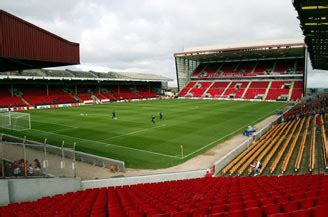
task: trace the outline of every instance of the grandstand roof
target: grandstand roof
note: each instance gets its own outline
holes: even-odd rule
[[[111,80],[116,81],[149,81],[166,82],[174,80],[160,75],[154,74],[143,73],[121,72],[106,72],[84,71],[63,70],[41,69],[34,69],[32,70],[14,71],[0,72],[0,79],[28,79],[39,80],[37,79],[44,80],[86,80],[109,81]]]
[[[242,43],[225,45],[206,47],[189,48],[182,52],[175,53],[174,56],[193,60],[202,62],[211,61],[226,61],[246,59],[266,59],[270,58],[274,59],[279,58],[304,57],[304,51],[305,45],[302,39],[288,39],[286,40],[272,41],[262,42]]]
[[[51,67],[68,65],[79,64],[80,60],[79,53],[79,44],[77,43],[71,42],[30,23],[7,12],[0,10],[0,71],[17,70],[29,69],[45,67]]]
[[[300,21],[300,26],[303,31],[305,38],[305,43],[307,44],[311,59],[313,68],[316,69],[328,70],[328,5],[327,0],[294,0],[293,4],[299,15],[298,17]]]

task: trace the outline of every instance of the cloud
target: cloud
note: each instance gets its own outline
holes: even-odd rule
[[[173,54],[187,47],[205,46],[226,43],[302,37],[302,33],[299,27],[299,22],[291,1],[281,0],[270,1],[256,0],[231,0],[227,1],[209,0],[196,1],[184,0],[126,0],[122,1],[118,0],[107,1],[103,0],[59,0],[53,1],[30,0],[26,1],[2,1],[1,4],[3,9],[63,37],[80,43],[81,65],[73,67],[75,68],[95,70],[99,69],[129,71],[153,72],[176,79]]]

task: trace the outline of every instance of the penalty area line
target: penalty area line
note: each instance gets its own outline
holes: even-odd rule
[[[152,154],[166,157],[170,158],[181,159],[180,157],[172,156],[174,155],[169,155],[161,153],[144,150],[132,148],[124,146],[122,146],[114,144],[106,143],[93,140],[86,139],[70,136],[57,133],[46,131],[34,129],[32,129],[32,130],[46,133],[61,136],[75,139],[89,142],[94,143],[102,144],[106,146],[111,146],[126,149],[140,152]]]
[[[157,128],[166,126],[165,124],[163,125],[161,125],[153,127],[148,128],[135,131],[124,134],[119,135],[107,138],[101,140],[97,140],[97,141],[101,141],[110,140],[110,139],[122,137],[130,135],[137,134],[137,133],[146,131]]]

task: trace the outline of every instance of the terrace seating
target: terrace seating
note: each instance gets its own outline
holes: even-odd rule
[[[290,84],[290,82],[282,81],[273,81],[271,84],[271,86],[267,95],[266,100],[276,100],[283,95],[288,96],[290,89],[285,87],[285,85]]]
[[[211,86],[212,82],[199,82],[188,92],[190,93],[195,97],[202,97],[202,96],[210,86]]]
[[[202,71],[206,66],[208,64],[200,64],[194,71],[192,75],[192,77],[199,77],[201,72],[202,72]]]
[[[223,96],[228,97],[234,96],[232,97],[234,98],[241,98],[249,82],[232,82],[229,87],[223,94]]]
[[[306,141],[307,140],[307,136],[310,122],[310,115],[307,119],[306,126],[305,126],[301,142],[298,154],[297,155],[297,160],[296,158],[294,169],[295,167],[295,171],[298,171],[300,168],[300,166],[304,150]]]
[[[313,119],[313,123],[311,131],[311,138],[310,147],[309,164],[309,171],[313,171],[314,168],[316,163],[315,154],[316,149],[315,151],[316,135],[316,125],[315,121],[316,121],[314,117]]]
[[[37,77],[42,76],[46,76],[46,75],[42,70],[38,69],[33,69],[31,70],[25,70],[21,72],[22,76],[32,76]]]
[[[38,105],[67,103],[71,103],[76,102],[69,94],[64,92],[63,88],[55,86],[49,86],[49,91],[47,96],[46,87],[47,86],[37,86],[33,87],[29,86],[19,86],[20,90],[22,91],[22,95],[25,101],[27,101],[31,106]]]
[[[296,100],[302,98],[303,92],[303,82],[301,81],[295,81],[294,84],[291,97],[291,100]]]
[[[240,62],[240,63],[236,69],[235,68],[235,72],[240,73],[250,73],[250,75],[253,71],[254,67],[255,67],[257,62],[253,61],[243,61],[245,62]]]
[[[321,126],[321,130],[322,144],[323,148],[324,160],[325,168],[328,168],[328,144],[327,140],[326,135],[325,125],[323,124]],[[321,118],[321,123],[324,123],[323,120],[324,120],[322,115]]]
[[[53,77],[74,77],[74,75],[70,72],[72,71],[64,70],[44,70],[44,74],[45,72],[46,76]]]
[[[70,71],[73,76],[76,77],[91,78],[97,78],[97,75],[95,74],[91,71],[87,72],[89,71]]]
[[[221,66],[221,64],[217,63],[211,63],[213,64],[209,64],[202,70],[207,73],[203,75],[201,74],[200,73],[201,77],[217,77],[217,74],[216,73]]]
[[[278,215],[293,216],[298,216],[306,213],[312,216],[325,216],[328,203],[327,189],[328,185],[328,176],[322,175],[306,175],[274,177],[229,177],[201,178],[155,183],[139,184],[126,186],[92,189],[48,197],[41,198],[34,202],[13,203],[6,206],[0,207],[0,216],[93,216],[183,216],[234,216],[257,217]]]
[[[262,168],[259,170],[259,174],[277,173],[279,174],[288,172],[287,168],[294,166],[296,172],[301,168],[308,168],[310,172],[318,168],[319,164],[315,161],[319,159],[318,155],[323,155],[324,162],[326,159],[327,149],[325,129],[325,125],[322,123],[320,134],[315,131],[315,118],[311,115],[312,111],[307,109],[308,106],[315,111],[321,110],[320,107],[312,107],[316,102],[319,105],[324,105],[319,102],[325,102],[324,98],[317,102],[317,98],[307,102],[305,105],[302,104],[296,107],[292,110],[284,115],[286,121],[273,127],[263,136],[255,142],[248,148],[228,164],[221,172],[224,176],[227,174],[232,175],[236,174],[241,175],[251,174],[253,169],[248,166],[255,160],[259,160],[262,164]],[[322,152],[316,153],[318,150],[314,142],[319,140],[321,140],[323,145]],[[307,145],[306,154],[307,160],[302,161],[305,150],[305,145]],[[278,165],[282,170],[277,171]],[[310,135],[307,134],[311,128]],[[248,168],[248,173],[244,171]]]
[[[295,60],[292,60],[289,59],[285,60],[278,60],[276,64],[276,68],[275,66],[274,72],[276,72],[284,74],[288,74],[289,70],[291,72],[295,72]]]
[[[261,95],[265,96],[264,95],[266,91],[267,87],[269,83],[270,82],[259,82],[253,81],[255,82],[252,82],[244,96],[245,99],[253,99],[257,97],[255,96]]]
[[[6,107],[10,106],[10,107],[14,106],[18,107],[21,106],[26,106],[26,104],[22,101],[20,97],[1,97],[0,103],[0,107]]]
[[[223,93],[225,89],[230,83],[231,82],[214,82],[214,84],[210,87],[206,93],[210,95],[212,98],[216,98],[220,97]]]
[[[297,142],[300,135],[300,134],[305,122],[305,118],[303,118],[299,126],[299,129],[295,137],[294,138],[289,150],[285,158],[281,167],[281,171],[282,173],[286,172],[288,164],[289,164],[291,158],[295,148]],[[291,140],[291,138],[293,135],[293,133],[291,133],[288,139],[289,140]],[[300,122],[297,122],[296,126],[298,126],[298,123]]]
[[[273,69],[274,63],[276,61],[270,60],[265,60],[263,61],[258,61],[256,66],[253,72],[253,73],[258,75],[265,74],[267,70],[268,72]]]
[[[76,94],[77,97],[82,101],[87,101],[92,100],[92,94],[83,93],[83,95],[81,92],[80,94]]]
[[[138,95],[139,95],[143,98],[154,98],[156,97],[156,93],[150,90],[146,87],[137,87],[137,91]]]
[[[296,70],[295,68],[296,73],[303,73],[304,71],[304,60],[302,59],[297,59],[296,66]]]

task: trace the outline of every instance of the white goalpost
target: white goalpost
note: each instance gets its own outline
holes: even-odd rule
[[[1,113],[0,114],[0,127],[3,128],[15,130],[20,131],[31,129],[31,121],[30,114],[26,113],[18,112],[3,112]]]

